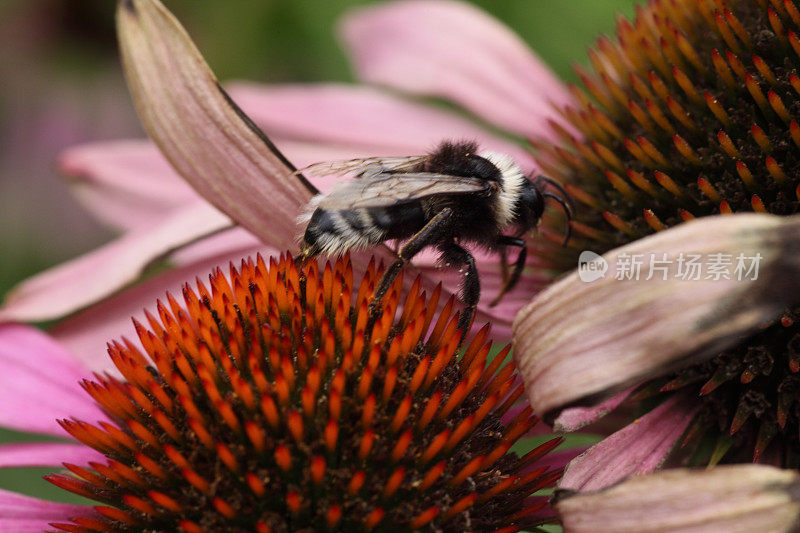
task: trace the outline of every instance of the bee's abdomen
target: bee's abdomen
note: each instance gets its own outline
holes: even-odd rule
[[[386,207],[363,208],[347,210],[327,210],[320,208],[316,209],[310,219],[304,237],[305,243],[317,252],[329,255],[338,255],[348,250],[373,246],[390,239],[402,239],[415,233],[425,224],[425,214],[417,201],[412,203]]]
[[[383,240],[394,239],[404,239],[410,237],[416,233],[424,226],[427,221],[425,212],[420,202],[410,202],[408,203],[400,204],[386,208],[372,208],[368,210],[376,225],[385,230],[386,234]]]

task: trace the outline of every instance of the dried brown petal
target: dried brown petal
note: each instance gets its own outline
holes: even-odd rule
[[[117,22],[121,53],[129,87],[144,127],[176,170],[206,199],[265,242],[280,247],[292,246],[297,230],[295,220],[299,211],[312,195],[312,190],[300,179],[291,175],[294,169],[265,136],[226,94],[185,31],[158,0],[127,0],[118,3]]]
[[[784,470],[762,465],[733,465],[716,467],[712,470],[676,469],[643,476],[637,476],[605,490],[593,493],[584,493],[560,498],[555,508],[563,523],[565,531],[573,533],[606,532],[690,531],[695,532],[776,532],[793,530],[796,526],[800,508],[799,502],[800,474],[792,470]]]
[[[605,276],[593,282],[583,282],[576,271],[548,288],[517,315],[513,328],[514,354],[529,393],[529,399],[536,412],[551,418],[555,410],[580,403],[590,403],[649,378],[667,373],[679,366],[711,356],[776,316],[784,307],[800,301],[800,260],[800,217],[743,214],[734,216],[707,217],[657,234],[609,252],[603,257],[610,267]],[[698,254],[706,260],[715,254],[751,257],[761,254],[757,279],[713,279],[685,280],[678,276],[680,253]],[[616,274],[626,260],[639,254],[643,258],[667,256],[666,270],[647,279],[647,260],[638,281],[617,278]]]

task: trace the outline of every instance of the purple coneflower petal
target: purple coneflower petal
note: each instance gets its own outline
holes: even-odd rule
[[[357,9],[343,19],[341,32],[359,77],[366,81],[389,86],[415,94],[440,96],[452,100],[488,121],[520,135],[546,137],[551,134],[546,127],[547,119],[560,120],[550,103],[562,105],[569,101],[569,96],[564,86],[524,43],[504,25],[468,3],[449,1],[425,1],[411,0]]]
[[[298,140],[325,145],[351,147],[359,152],[348,157],[381,155],[390,156],[416,155],[429,151],[444,139],[475,139],[482,148],[503,152],[513,156],[527,171],[536,167],[530,154],[515,144],[502,140],[452,112],[420,104],[371,87],[336,84],[264,86],[236,82],[230,86],[229,93],[257,124],[267,132],[280,149],[282,140]]]
[[[65,462],[76,464],[86,464],[90,461],[99,461],[104,459],[103,455],[91,448],[83,444],[52,442],[37,442],[35,443],[22,443],[8,444],[0,446],[0,468],[19,467],[59,467]]]
[[[607,275],[591,283],[581,282],[576,271],[549,287],[517,315],[513,326],[514,354],[534,410],[546,418],[553,418],[561,408],[577,404],[591,404],[651,377],[669,372],[677,364],[709,357],[741,336],[756,329],[800,299],[800,262],[796,256],[800,245],[800,218],[753,214],[703,218],[651,236],[614,250],[603,256],[609,265]],[[715,253],[761,255],[757,280],[716,279],[682,280],[676,275],[678,253],[696,253],[706,258]],[[620,258],[649,253],[673,258],[664,277],[660,273],[649,280],[616,280],[615,275]]]
[[[41,273],[23,282],[10,292],[0,311],[0,321],[41,321],[60,317],[80,309],[105,297],[136,279],[149,264],[190,241],[192,235],[197,239],[231,226],[231,220],[208,204],[196,203],[175,212],[165,220],[129,233],[93,251]]]
[[[778,532],[795,530],[800,512],[800,503],[797,496],[800,485],[800,476],[795,470],[784,470],[762,465],[731,465],[715,467],[709,470],[675,469],[632,478],[613,487],[594,493],[581,493],[561,498],[553,505],[567,532],[581,533],[614,531],[619,533],[648,531],[693,532]]]
[[[184,246],[170,255],[170,264],[176,267],[190,266],[195,263],[206,262],[211,258],[222,257],[225,265],[229,260],[237,261],[242,258],[235,255],[243,253],[242,257],[246,256],[250,251],[256,250],[260,251],[266,249],[271,254],[275,249],[265,247],[263,243],[245,229],[238,227],[233,227]]]
[[[200,201],[199,195],[178,176],[153,143],[145,140],[123,140],[91,143],[68,149],[61,154],[58,161],[60,170],[70,179],[74,192],[91,213],[101,221],[116,229],[126,231],[152,226],[153,222],[190,203]]]
[[[661,465],[669,452],[691,422],[697,409],[690,400],[676,396],[665,402],[627,426],[604,439],[571,462],[559,484],[559,488],[584,491],[594,491],[608,486],[632,475],[650,473]]]
[[[117,23],[121,51],[128,84],[144,127],[176,170],[207,200],[264,241],[282,248],[293,245],[296,231],[295,217],[312,193],[298,178],[291,176],[291,169],[252,122],[228,98],[185,31],[161,3],[154,0],[132,0],[118,4]]]
[[[0,426],[20,431],[66,436],[55,419],[73,416],[92,421],[106,419],[104,414],[78,384],[79,380],[88,376],[89,372],[57,342],[36,328],[18,324],[2,324],[0,328]]]
[[[529,468],[525,471],[528,472],[540,467],[545,466],[553,469],[566,467],[570,462],[587,450],[587,447],[581,446],[557,451],[545,455]]]
[[[11,533],[39,533],[46,530],[50,530],[50,522],[67,521],[76,516],[90,516],[94,513],[91,507],[78,505],[65,504],[46,501],[0,489],[0,531]]]
[[[131,316],[146,324],[143,308],[153,310],[153,303],[167,291],[179,298],[184,284],[198,277],[205,282],[209,273],[219,265],[227,273],[227,264],[231,261],[238,266],[242,258],[261,252],[264,256],[277,255],[277,251],[260,245],[254,248],[251,241],[247,241],[242,248],[227,248],[219,254],[196,258],[195,262],[189,262],[148,279],[117,294],[112,298],[99,303],[84,311],[61,321],[52,328],[50,332],[55,339],[85,365],[94,371],[107,370],[114,371],[114,366],[107,354],[106,343],[109,339],[118,338],[123,335],[133,342],[139,343],[131,321]]]

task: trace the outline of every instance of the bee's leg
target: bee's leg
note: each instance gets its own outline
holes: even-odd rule
[[[300,297],[302,302],[306,302],[306,292],[307,280],[305,270],[306,265],[310,259],[318,254],[314,247],[310,246],[304,241],[297,255],[294,260],[295,265],[298,269]]]
[[[498,251],[500,256],[501,278],[504,284],[507,282],[509,273],[508,270],[508,259],[506,251],[506,247],[502,245],[498,245]]]
[[[427,246],[439,240],[450,224],[452,213],[451,208],[445,208],[436,215],[399,250],[398,257],[383,275],[370,304],[370,315],[372,319],[376,319],[375,315],[378,305],[390,288],[405,263],[409,261],[420,251]]]
[[[508,257],[506,254],[506,246],[500,246],[498,251],[500,254],[500,274],[503,278],[503,284],[508,278]]]
[[[480,285],[479,276],[474,257],[465,249],[456,243],[452,241],[440,247],[444,261],[449,265],[453,266],[464,265],[467,269],[463,279],[461,290],[462,296],[462,302],[465,306],[464,311],[459,319],[458,328],[463,332],[459,344],[463,343],[466,333],[470,326],[480,297]]]
[[[299,266],[304,265],[311,258],[319,254],[319,248],[315,245],[309,245],[304,239],[300,246],[300,250],[295,258],[295,263]]]
[[[514,287],[519,280],[527,258],[527,248],[524,240],[514,237],[502,235],[497,239],[497,244],[503,246],[515,246],[521,248],[514,265],[510,278],[503,275],[503,286],[498,294],[489,305],[492,307],[496,305],[504,295]]]

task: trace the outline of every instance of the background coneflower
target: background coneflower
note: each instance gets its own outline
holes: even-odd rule
[[[580,133],[577,137],[555,122],[551,123],[563,142],[554,144],[538,143],[540,162],[550,175],[562,181],[577,202],[573,249],[602,252],[696,217],[750,211],[786,215],[797,213],[800,194],[800,126],[797,121],[800,90],[800,10],[793,0],[654,0],[638,8],[635,21],[619,20],[616,40],[602,37],[589,53],[595,72],[578,71],[585,89],[573,88],[577,106],[565,108],[563,114]],[[706,363],[693,365],[637,391],[635,400],[680,390],[700,397],[703,405],[686,435],[684,444],[706,442],[696,450],[695,462],[757,460],[773,442],[776,461],[786,465],[800,465],[799,419],[800,363],[800,328],[797,308],[788,308],[780,321]],[[567,258],[561,268],[574,268],[575,257]]]
[[[508,346],[486,365],[491,348],[485,326],[460,356],[456,349],[460,338],[452,297],[437,318],[438,290],[428,298],[416,282],[401,303],[398,281],[382,303],[382,314],[368,333],[368,304],[382,269],[372,262],[358,285],[348,258],[320,270],[315,261],[299,272],[291,258],[246,260],[238,270],[231,265],[230,282],[218,269],[210,278],[210,285],[184,286],[182,304],[169,295],[148,318],[149,326],[135,323],[144,354],[129,340],[108,344],[111,358],[124,379],[103,375],[83,382],[83,387],[101,406],[113,423],[64,420],[60,423],[75,438],[105,455],[107,461],[65,466],[75,475],[54,474],[47,478],[56,485],[101,503],[96,514],[53,525],[65,531],[159,530],[210,531],[368,530],[513,531],[548,521],[547,497],[531,495],[553,484],[561,472],[536,463],[561,441],[556,438],[520,457],[508,450],[538,421],[527,407],[505,424],[500,418],[524,392],[511,364],[504,364]]]

